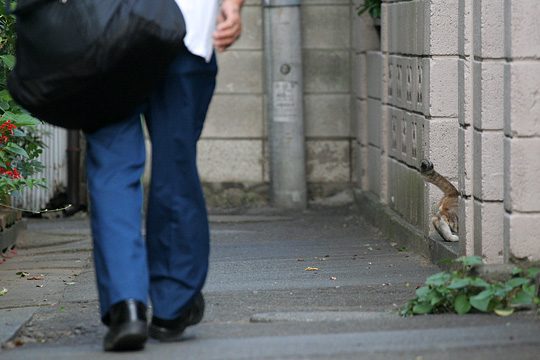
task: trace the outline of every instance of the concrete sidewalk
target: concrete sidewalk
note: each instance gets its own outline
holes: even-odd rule
[[[91,243],[87,219],[31,220],[17,256],[0,266],[0,287],[8,288],[8,293],[0,298],[0,333],[2,342],[11,339],[0,353],[1,359],[98,359],[111,357],[130,359],[471,359],[539,359],[540,350],[540,318],[533,313],[519,313],[507,318],[485,315],[449,315],[421,316],[404,319],[397,315],[397,309],[413,296],[416,287],[438,269],[419,256],[396,248],[358,217],[355,209],[315,209],[302,213],[281,213],[270,210],[260,210],[240,215],[215,215],[211,217],[212,241],[211,270],[204,291],[207,301],[207,312],[202,324],[186,331],[186,341],[172,344],[160,344],[150,340],[144,352],[123,354],[102,353],[101,343],[105,330],[99,323],[91,255]],[[15,274],[24,271],[41,280],[30,280]],[[319,270],[305,271],[309,267]]]

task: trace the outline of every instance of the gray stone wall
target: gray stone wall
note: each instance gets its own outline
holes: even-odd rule
[[[304,73],[304,107],[307,163],[306,167],[311,201],[350,188],[352,173],[351,99],[351,56],[351,0],[303,0],[302,5],[302,26]],[[246,192],[255,189],[264,196],[269,180],[267,133],[265,113],[263,9],[261,0],[247,0],[243,10],[244,32],[239,42],[226,52],[218,55],[219,71],[216,93],[211,105],[207,121],[199,147],[199,166],[202,180],[213,193],[234,183]]]
[[[451,253],[482,256],[490,263],[508,262],[516,258],[540,259],[540,245],[536,235],[540,229],[540,160],[540,97],[540,26],[536,20],[540,15],[540,2],[532,0],[387,0],[383,2],[380,51],[368,51],[360,57],[352,76],[362,82],[367,80],[367,89],[355,90],[358,152],[358,187],[362,193],[370,193],[377,203],[388,209],[411,231],[429,252],[441,244],[431,233],[430,218],[442,193],[432,186],[425,185],[417,172],[422,158],[429,158],[439,171],[457,185],[462,194],[460,201],[460,240],[458,248],[443,244]],[[363,33],[359,30],[355,42],[362,44]],[[357,19],[358,23],[367,23],[366,19]]]

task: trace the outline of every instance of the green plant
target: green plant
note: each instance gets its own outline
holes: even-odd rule
[[[408,302],[401,310],[401,315],[406,316],[433,313],[450,313],[465,314],[471,312],[478,312],[495,313],[501,316],[506,316],[511,314],[517,309],[524,307],[537,307],[540,303],[540,299],[536,294],[535,278],[540,272],[540,268],[531,268],[527,269],[515,268],[510,279],[503,281],[497,281],[485,279],[477,275],[473,275],[471,270],[474,266],[482,264],[482,258],[474,256],[470,257],[461,257],[455,260],[456,270],[441,272],[428,277],[424,285],[416,290],[416,297]]]
[[[364,0],[363,4],[357,7],[357,11],[358,15],[362,15],[363,13],[368,12],[372,18],[376,19],[380,19],[381,15],[381,0]]]
[[[14,28],[15,20],[13,16],[5,13],[4,7],[0,5],[0,203],[5,204],[12,193],[21,190],[26,187],[39,186],[44,186],[44,179],[34,179],[29,177],[42,170],[43,166],[37,159],[41,153],[44,145],[36,128],[40,121],[34,118],[14,102],[7,89],[7,78],[15,63],[14,51],[15,45],[15,33]]]

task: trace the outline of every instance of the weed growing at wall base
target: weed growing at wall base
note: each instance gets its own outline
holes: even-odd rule
[[[528,308],[526,309],[537,308],[540,303],[535,282],[535,278],[540,274],[540,268],[523,269],[516,267],[508,280],[502,281],[489,280],[473,274],[473,268],[482,264],[482,258],[474,256],[470,257],[461,257],[455,260],[456,269],[452,271],[446,271],[435,274],[427,278],[425,285],[416,290],[416,297],[408,302],[401,310],[401,315],[406,316],[425,314],[450,313],[465,314],[472,312],[495,313],[501,316],[507,316],[519,309]]]

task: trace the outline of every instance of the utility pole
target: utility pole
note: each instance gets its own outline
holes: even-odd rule
[[[264,40],[265,44],[267,111],[269,135],[270,165],[270,175],[273,206],[289,209],[305,209],[307,204],[305,147],[303,113],[303,76],[300,10],[301,0],[263,0],[264,10]]]

